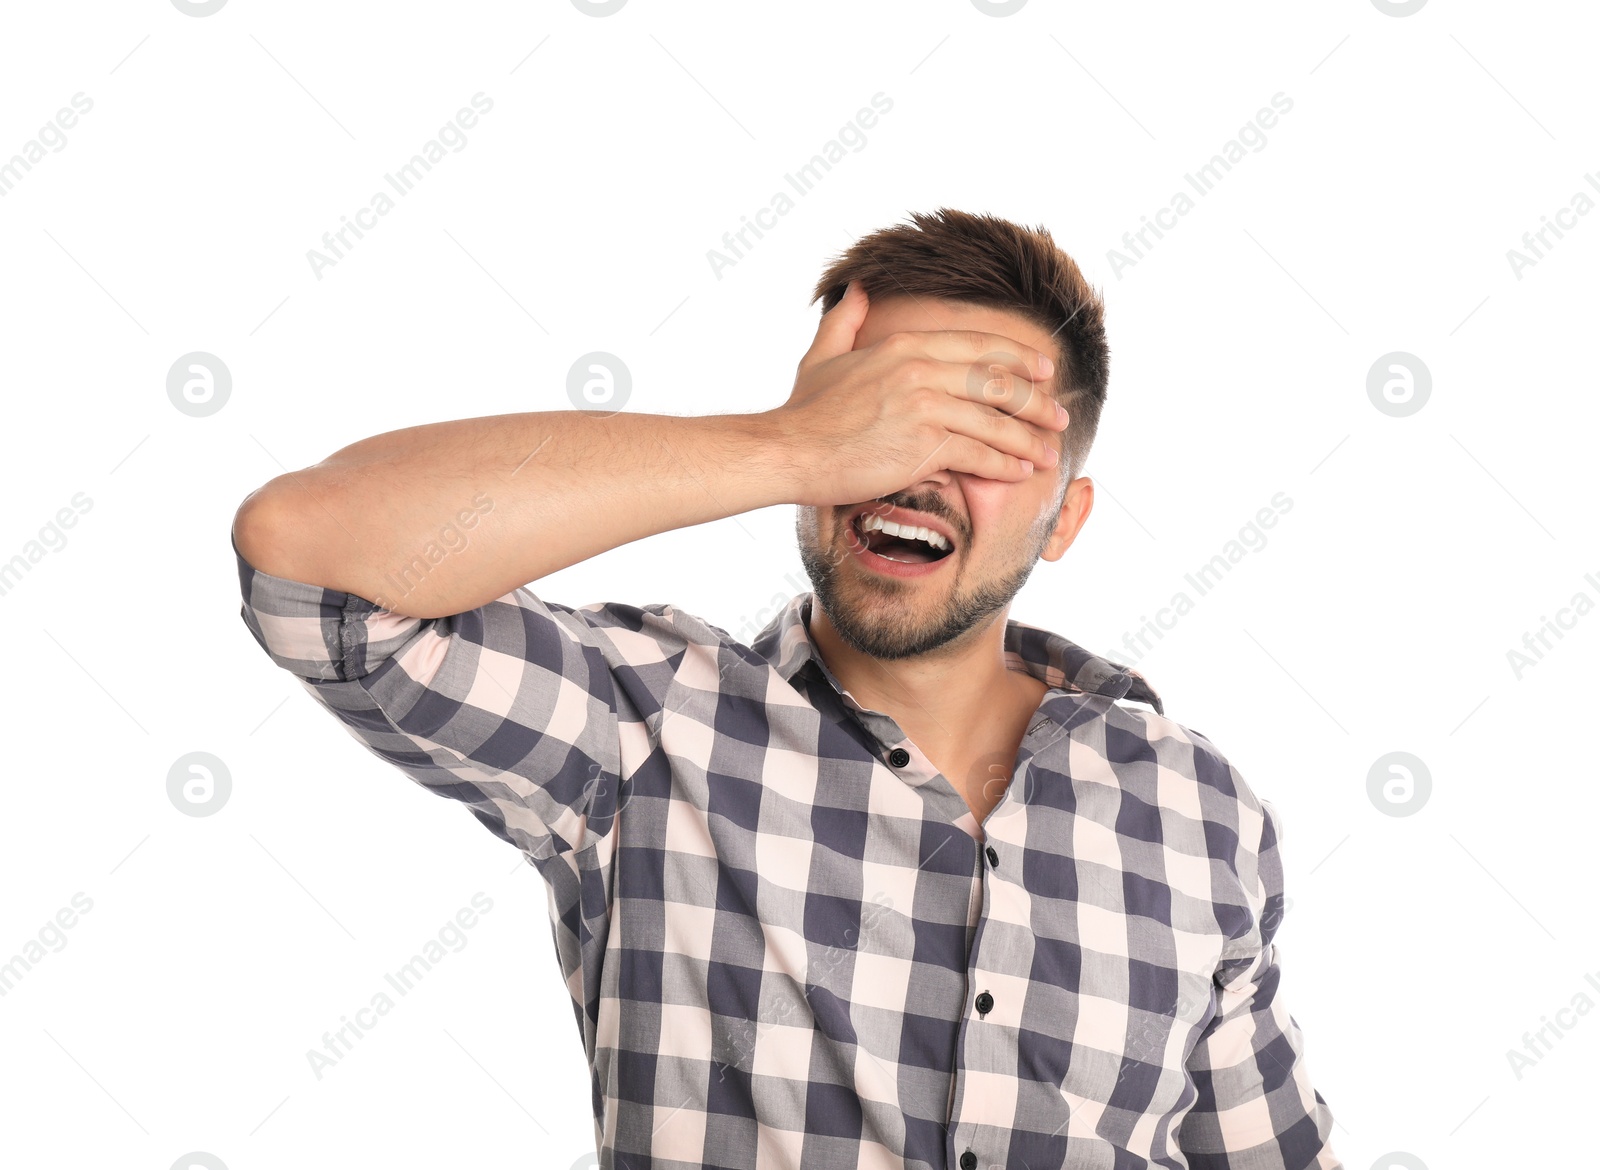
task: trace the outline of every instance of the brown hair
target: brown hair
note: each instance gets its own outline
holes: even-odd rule
[[[911,212],[912,224],[900,224],[865,235],[830,263],[817,282],[811,302],[821,301],[824,314],[840,301],[850,280],[858,280],[871,300],[899,295],[938,298],[1012,312],[1042,327],[1059,343],[1052,386],[1071,416],[1060,466],[1064,479],[1078,477],[1094,438],[1107,391],[1109,352],[1105,334],[1103,300],[1083,276],[1074,260],[1055,245],[1045,227],[1027,228],[995,216],[942,208],[930,213]]]

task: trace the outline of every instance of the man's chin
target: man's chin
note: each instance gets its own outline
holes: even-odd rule
[[[828,619],[840,638],[859,652],[884,661],[910,657],[937,649],[963,631],[952,627],[949,601],[925,582],[877,577],[858,569],[833,572],[816,595]],[[912,595],[924,589],[929,591],[923,596]]]
[[[850,599],[836,598],[832,606],[824,606],[829,622],[842,640],[859,652],[880,660],[895,660],[923,652],[929,648],[925,632],[907,626],[905,613],[893,614],[884,607],[857,603]]]

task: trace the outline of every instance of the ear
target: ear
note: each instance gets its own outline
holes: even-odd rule
[[[1094,499],[1094,483],[1089,477],[1079,477],[1068,484],[1055,525],[1041,554],[1042,559],[1053,562],[1061,558],[1073,542],[1087,520],[1092,510]]]

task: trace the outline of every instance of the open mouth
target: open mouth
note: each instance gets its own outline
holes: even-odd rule
[[[941,560],[953,553],[953,545],[942,534],[927,528],[900,525],[867,511],[854,516],[850,523],[857,541],[869,551],[886,560],[907,564],[924,564]]]

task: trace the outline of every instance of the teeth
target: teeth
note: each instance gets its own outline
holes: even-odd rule
[[[866,515],[861,519],[860,526],[863,533],[877,530],[881,530],[892,536],[923,541],[940,550],[946,550],[951,547],[944,535],[924,527],[914,527],[895,523],[876,515]]]

